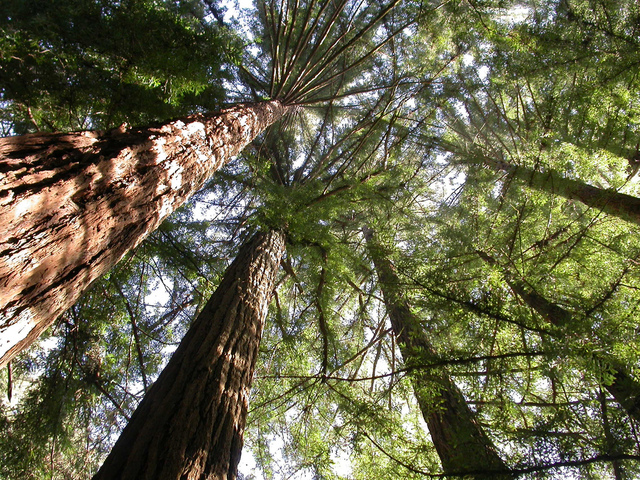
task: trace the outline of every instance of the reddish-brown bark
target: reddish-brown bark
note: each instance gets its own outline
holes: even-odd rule
[[[211,175],[264,129],[283,115],[286,109],[278,100],[256,104],[240,105],[215,114],[197,115],[151,127],[122,131],[57,134],[36,134],[0,139],[0,326],[0,367],[30,344],[61,314],[72,305],[93,281],[105,273],[152,231],[172,212],[201,187]]]
[[[424,364],[438,357],[425,332],[419,318],[412,312],[409,304],[399,287],[400,283],[393,266],[375,239],[372,231],[365,227],[364,232],[370,257],[373,261],[393,331],[405,363],[408,368],[417,367],[412,375],[412,379],[415,395],[428,428],[445,474],[454,475],[462,475],[466,478],[481,479],[503,479],[512,478],[491,440],[484,431],[469,407],[462,393],[445,371],[425,372],[420,370],[419,365]]]
[[[242,247],[236,259],[228,268],[219,286],[191,327],[165,369],[144,398],[94,479],[149,480],[189,479],[232,480],[236,478],[236,470],[241,451],[251,382],[264,323],[284,248],[285,235],[281,232],[258,233]]]

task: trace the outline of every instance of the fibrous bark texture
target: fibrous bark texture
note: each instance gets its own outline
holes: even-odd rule
[[[232,480],[236,478],[236,470],[241,451],[251,382],[264,322],[284,248],[285,238],[283,232],[258,233],[242,247],[236,259],[228,268],[221,283],[187,333],[167,366],[142,401],[94,479],[147,480],[191,479]]]
[[[597,359],[605,373],[602,384],[605,388],[625,410],[630,417],[640,422],[640,382],[625,370],[624,365],[604,359]],[[571,312],[553,303],[543,296],[511,276],[509,272],[503,271],[505,280],[514,293],[527,305],[545,320],[555,326],[563,328],[570,328],[574,317]],[[479,255],[484,261],[493,266],[498,266],[498,262],[487,253],[478,251]]]
[[[400,283],[394,268],[379,244],[375,240],[372,230],[365,228],[364,232],[370,257],[373,261],[383,295],[385,304],[398,345],[407,368],[415,368],[412,378],[415,395],[443,467],[444,473],[451,475],[462,475],[466,478],[481,479],[504,479],[511,478],[507,467],[500,457],[493,443],[484,431],[469,407],[462,393],[445,371],[430,373],[423,371],[419,366],[438,358],[418,317],[412,313],[410,306],[400,288]]]
[[[72,305],[94,280],[105,273],[152,231],[172,212],[201,187],[210,176],[265,128],[282,116],[286,109],[278,100],[255,104],[241,105],[213,114],[192,116],[157,126],[126,131],[119,129],[105,133],[83,132],[64,134],[34,134],[0,139],[0,367],[30,344],[61,314]]]

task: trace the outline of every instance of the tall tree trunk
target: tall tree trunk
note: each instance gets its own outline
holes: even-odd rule
[[[154,127],[98,132],[81,132],[65,134],[34,134],[0,139],[0,313],[0,367],[33,342],[57,317],[74,304],[91,283],[110,269],[130,250],[136,246],[172,212],[201,187],[210,176],[263,130],[283,115],[287,109],[278,100],[254,104],[240,105],[214,114],[196,115]]]
[[[446,372],[430,373],[421,372],[419,366],[438,356],[430,343],[418,317],[412,313],[410,306],[399,287],[400,283],[394,268],[381,247],[375,239],[372,231],[365,227],[364,234],[367,241],[367,248],[375,267],[394,334],[407,367],[416,366],[416,371],[412,376],[414,391],[423,416],[428,426],[434,445],[441,460],[444,472],[449,475],[458,474],[475,479],[503,479],[512,478],[491,440],[486,434],[468,406],[462,393],[451,379]]]
[[[601,367],[612,380],[602,381],[606,389],[626,411],[629,416],[640,422],[640,383],[633,376],[626,372],[624,366],[617,362],[599,359]],[[503,270],[503,275],[508,285],[525,304],[535,311],[546,321],[556,326],[569,328],[574,316],[568,311],[550,301],[527,286],[522,282],[512,278],[509,272]],[[479,255],[484,261],[493,266],[498,266],[498,262],[487,253],[479,251]]]
[[[570,200],[577,200],[588,206],[602,211],[610,215],[618,217],[626,221],[640,225],[640,198],[618,192],[614,190],[598,188],[580,181],[566,178],[553,169],[547,169],[543,172],[525,167],[514,165],[504,161],[485,157],[482,162],[494,170],[507,172],[515,178],[535,189],[564,197]]]
[[[187,333],[168,364],[142,401],[94,479],[149,480],[189,479],[234,480],[242,446],[251,382],[264,323],[284,248],[285,238],[283,232],[271,231],[257,234],[242,247],[236,259],[227,269],[221,283]]]

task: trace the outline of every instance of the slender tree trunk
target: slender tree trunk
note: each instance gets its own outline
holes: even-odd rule
[[[271,231],[257,234],[242,247],[236,259],[227,269],[221,283],[191,327],[168,364],[142,401],[94,479],[143,480],[195,479],[234,480],[242,446],[251,382],[264,323],[284,248],[285,238],[283,232]]]
[[[570,200],[577,200],[588,206],[602,211],[610,215],[618,217],[626,221],[640,225],[640,198],[610,190],[592,186],[580,181],[566,178],[554,170],[548,169],[543,172],[520,166],[513,165],[504,161],[485,158],[483,163],[496,170],[506,172],[535,189],[564,197]]]
[[[423,416],[428,426],[434,445],[441,460],[444,473],[451,475],[458,474],[475,479],[503,479],[512,478],[491,440],[485,433],[468,406],[462,393],[451,379],[445,372],[432,373],[420,372],[419,367],[412,376],[414,391]],[[426,363],[437,356],[418,317],[412,313],[410,306],[399,287],[400,283],[394,268],[379,244],[375,240],[373,232],[366,227],[364,231],[369,254],[373,261],[377,273],[394,334],[407,367]]]
[[[601,368],[613,379],[602,383],[605,388],[625,410],[629,416],[640,422],[640,383],[632,376],[626,372],[624,366],[619,363],[600,359]],[[573,314],[548,300],[519,281],[512,278],[508,272],[502,271],[503,275],[508,285],[525,304],[535,311],[546,321],[558,327],[569,327],[573,319]],[[484,252],[478,252],[481,258],[493,267],[498,265],[496,260]]]
[[[130,250],[136,246],[172,212],[201,187],[211,175],[264,129],[283,115],[286,109],[278,100],[254,104],[240,105],[214,114],[196,115],[155,127],[99,132],[81,132],[65,134],[34,134],[0,139],[0,366],[4,365],[20,351],[30,345],[57,317],[74,304],[91,283],[110,269]]]

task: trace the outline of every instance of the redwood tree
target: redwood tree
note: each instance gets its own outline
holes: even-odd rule
[[[227,480],[235,479],[237,466],[241,453],[251,382],[263,328],[285,244],[285,235],[280,230],[256,234],[242,247],[233,263],[228,267],[220,284],[187,333],[168,364],[136,410],[130,421],[94,479],[158,479],[201,478]]]
[[[250,105],[241,105],[214,115],[199,115],[167,123],[161,126],[126,131],[125,127],[102,134],[95,132],[44,135],[36,134],[0,140],[0,169],[6,176],[0,180],[0,206],[4,209],[0,223],[0,251],[3,257],[0,272],[0,367],[29,344],[64,311],[74,303],[91,282],[106,272],[128,251],[133,248],[170,213],[201,187],[210,175],[291,107],[330,102],[340,97],[388,87],[376,80],[373,87],[363,78],[352,82],[373,60],[378,50],[414,22],[409,19],[379,35],[373,35],[400,0],[390,0],[387,5],[362,8],[343,0],[333,5],[312,1],[305,5],[264,5],[261,14],[265,39],[261,59],[249,58],[240,73],[255,98],[269,98],[273,100]],[[282,23],[283,15],[293,20]]]
[[[590,207],[632,223],[640,225],[640,198],[613,190],[596,187],[579,180],[568,178],[553,169],[548,168],[542,171],[512,164],[500,159],[493,159],[485,156],[482,160],[483,164],[495,170],[504,172],[521,182],[526,184],[532,188],[552,194],[561,196],[569,200],[577,200]]]
[[[454,475],[462,475],[477,479],[486,478],[510,478],[507,467],[500,457],[492,441],[486,434],[468,406],[462,393],[446,372],[428,373],[420,371],[420,365],[438,357],[421,324],[420,320],[412,311],[409,303],[399,288],[400,282],[391,263],[375,239],[373,231],[366,227],[364,233],[367,243],[367,250],[374,264],[393,331],[407,368],[415,369],[412,378],[415,395],[441,461],[445,474]]]
[[[283,115],[288,109],[280,102],[275,100],[254,104],[239,105],[215,114],[195,115],[158,126],[130,130],[118,129],[107,132],[80,132],[65,134],[34,134],[0,139],[0,205],[3,209],[0,221],[0,359],[0,367],[36,339],[59,315],[71,306],[94,280],[104,274],[128,252],[137,245],[172,212],[201,187],[210,176],[263,130]]]

